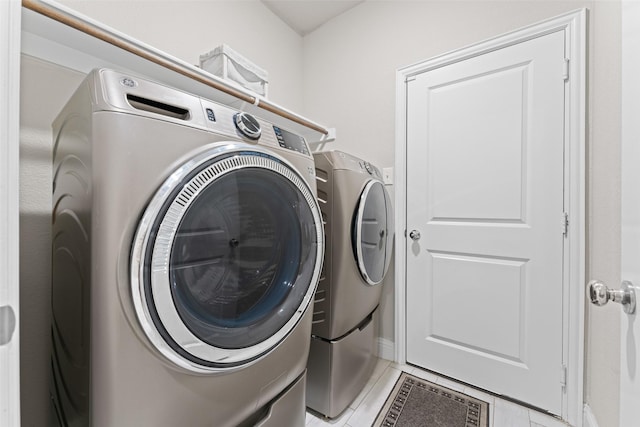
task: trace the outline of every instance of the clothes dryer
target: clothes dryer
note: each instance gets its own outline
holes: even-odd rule
[[[52,394],[56,422],[65,426],[304,426],[305,412],[305,369],[311,333],[311,303],[321,269],[324,245],[321,218],[315,195],[314,161],[303,138],[259,118],[143,78],[104,69],[90,73],[54,122],[52,305]]]
[[[376,356],[375,321],[382,290],[381,286],[391,259],[393,239],[393,221],[392,206],[379,169],[365,160],[340,151],[314,153],[316,168],[318,198],[325,226],[326,248],[323,273],[315,295],[311,349],[308,363],[307,406],[331,419],[342,413],[363,388],[372,373]]]

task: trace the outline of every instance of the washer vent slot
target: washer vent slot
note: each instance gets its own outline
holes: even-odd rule
[[[187,120],[189,117],[189,110],[177,106],[171,105],[130,94],[127,94],[127,100],[132,107],[139,110],[160,114],[166,116],[183,120]]]

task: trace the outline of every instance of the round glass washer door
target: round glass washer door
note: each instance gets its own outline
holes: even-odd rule
[[[392,252],[393,218],[391,202],[387,192],[382,183],[376,180],[368,180],[362,192],[354,216],[352,227],[352,243],[354,254],[359,271],[363,279],[370,285],[377,285],[381,283],[385,276],[389,266]]]
[[[169,177],[157,192],[144,213],[135,236],[131,262],[131,288],[137,316],[147,336],[158,350],[172,362],[191,371],[206,372],[235,369],[247,365],[267,354],[285,338],[298,323],[309,305],[318,282],[324,249],[322,225],[316,200],[308,185],[295,169],[279,156],[256,147],[237,145],[219,147],[203,154],[185,164]]]

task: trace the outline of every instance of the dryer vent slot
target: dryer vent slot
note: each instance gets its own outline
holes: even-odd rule
[[[187,120],[189,117],[189,110],[177,106],[171,105],[130,94],[127,94],[127,100],[132,107],[139,110],[160,114],[166,116],[183,120]]]

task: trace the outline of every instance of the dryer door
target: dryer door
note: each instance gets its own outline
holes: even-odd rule
[[[143,216],[135,237],[131,263],[131,286],[137,316],[146,334],[156,348],[175,364],[193,371],[204,372],[235,369],[253,362],[277,346],[297,324],[307,309],[317,284],[323,255],[323,232],[317,203],[307,183],[293,167],[280,157],[255,147],[226,145],[210,151],[185,164],[169,177],[154,196]]]
[[[365,281],[371,285],[376,285],[382,282],[389,266],[392,250],[393,223],[391,202],[387,192],[382,183],[376,180],[369,180],[361,194],[356,210],[352,227],[352,241],[355,257],[360,273]]]

